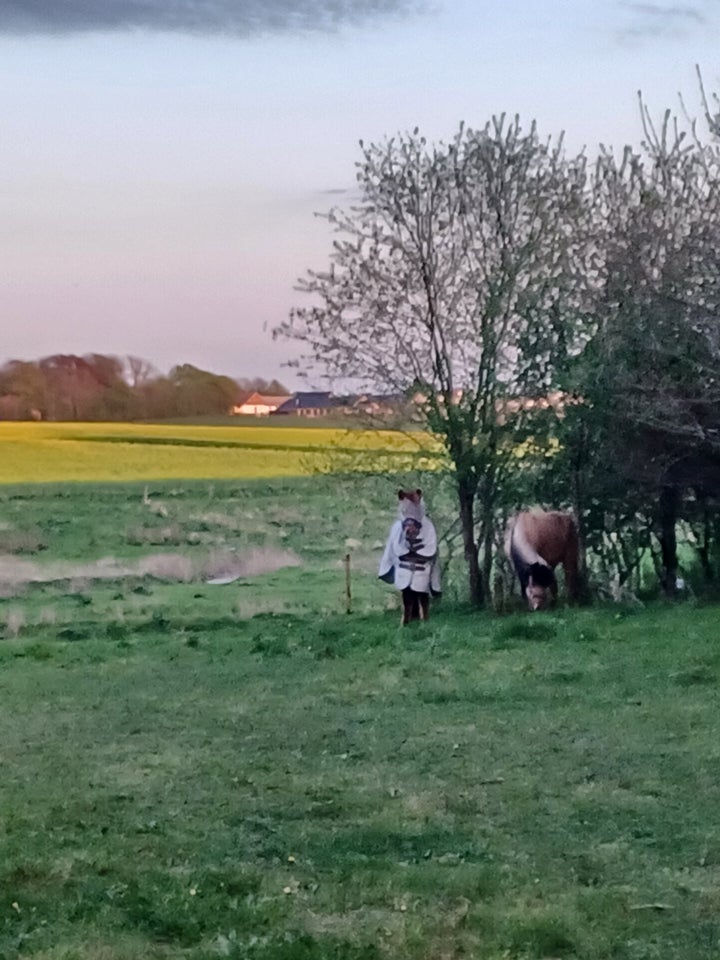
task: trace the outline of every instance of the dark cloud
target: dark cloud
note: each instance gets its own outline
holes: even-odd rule
[[[639,39],[646,37],[671,36],[686,32],[693,27],[700,27],[708,22],[708,0],[699,0],[691,4],[664,4],[631,0],[625,0],[620,5],[625,15],[625,22],[618,32],[621,39]]]
[[[146,30],[251,36],[268,33],[303,31],[327,31],[346,25],[358,24],[389,16],[406,15],[417,11],[424,5],[421,0],[0,0],[0,33],[31,34],[64,34],[93,31]]]

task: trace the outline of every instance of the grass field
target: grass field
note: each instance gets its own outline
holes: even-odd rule
[[[85,612],[72,636],[50,625],[1,646],[2,752],[0,955],[62,960],[231,957],[264,960],[391,957],[408,958],[715,958],[720,946],[720,838],[718,824],[718,656],[715,611],[649,613],[619,620],[611,613],[497,620],[440,612],[425,629],[399,631],[395,616],[262,617],[240,623],[228,617],[169,614],[126,629]]]
[[[453,599],[462,586],[452,562],[430,623],[400,630],[395,591],[375,579],[377,560],[395,508],[396,478],[363,476],[4,486],[0,488],[0,958],[46,960],[347,960],[523,960],[561,957],[582,960],[708,960],[720,956],[720,722],[718,618],[716,607],[606,608],[498,618],[469,612]],[[452,520],[434,475],[404,475],[424,487],[439,529]],[[352,613],[345,610],[343,556],[352,561]],[[206,579],[227,571],[239,578],[216,587]]]

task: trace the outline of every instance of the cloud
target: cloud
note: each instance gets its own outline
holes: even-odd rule
[[[706,11],[707,3],[702,0],[690,5],[664,4],[631,0],[624,0],[620,4],[626,15],[626,23],[619,29],[618,34],[621,39],[641,39],[647,37],[672,36],[686,32],[690,28],[703,26],[709,21]]]
[[[355,25],[390,16],[406,15],[419,11],[424,5],[421,0],[0,0],[0,34],[65,34],[94,31],[149,30],[206,34],[228,34],[240,36],[253,36],[270,33],[308,31],[327,31],[346,25]]]

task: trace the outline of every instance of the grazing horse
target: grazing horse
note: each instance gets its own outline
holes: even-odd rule
[[[399,489],[398,494],[398,519],[392,524],[379,569],[379,578],[401,590],[403,602],[402,626],[416,620],[427,620],[429,616],[430,596],[439,596],[441,592],[440,573],[437,561],[437,538],[434,526],[426,515],[421,490],[409,491]]]
[[[558,587],[554,568],[561,562],[564,570],[566,590],[569,598],[574,601],[578,598],[579,584],[578,570],[579,552],[579,539],[575,518],[569,514],[553,511],[532,510],[519,513],[511,519],[506,530],[505,551],[515,570],[520,581],[522,591],[532,611],[546,608],[549,593],[554,604],[557,598]]]

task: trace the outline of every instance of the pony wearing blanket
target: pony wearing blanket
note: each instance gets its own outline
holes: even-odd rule
[[[558,587],[554,568],[561,562],[564,570],[566,591],[570,600],[578,600],[579,588],[578,563],[579,559],[579,539],[575,519],[569,514],[553,511],[531,510],[519,513],[511,519],[506,530],[505,553],[516,571],[522,590],[531,610],[535,611],[547,607],[549,594],[553,603],[557,600]]]
[[[409,491],[399,489],[398,494],[398,518],[392,525],[379,568],[379,578],[393,585],[402,592],[403,607],[401,624],[405,625],[415,620],[427,620],[429,615],[430,596],[441,596],[440,572],[437,560],[437,535],[433,524],[426,515],[421,490]]]

